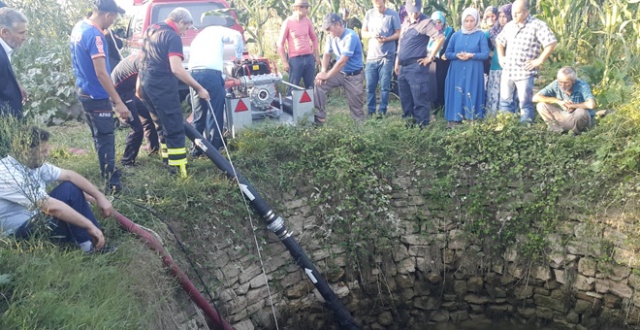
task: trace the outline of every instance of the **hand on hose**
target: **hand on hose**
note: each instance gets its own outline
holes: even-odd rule
[[[201,87],[197,92],[200,99],[209,100],[210,100],[210,96],[208,92],[205,88]]]

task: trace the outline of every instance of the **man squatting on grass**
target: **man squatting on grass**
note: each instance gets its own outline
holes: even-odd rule
[[[579,134],[585,131],[592,126],[596,103],[590,87],[588,83],[577,78],[577,74],[575,69],[567,66],[560,69],[557,74],[557,79],[534,95],[533,102],[537,102],[537,111],[548,126],[549,130],[554,132],[563,133],[571,131],[575,134]]]
[[[78,244],[83,251],[88,252],[93,249],[99,250],[104,247],[105,239],[97,221],[85,197],[85,193],[94,198],[103,216],[108,218],[113,212],[113,206],[100,191],[85,178],[73,171],[59,168],[49,163],[45,162],[51,149],[48,132],[34,127],[25,129],[25,133],[19,133],[13,144],[12,152],[0,161],[0,235],[5,236],[13,236],[18,239],[26,239],[35,232],[37,218],[43,213],[47,218],[52,237],[61,242]],[[47,195],[46,185],[54,181],[62,182]]]

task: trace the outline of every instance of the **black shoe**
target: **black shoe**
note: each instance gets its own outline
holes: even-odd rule
[[[108,195],[112,195],[119,194],[122,190],[122,184],[120,183],[110,183],[110,182],[106,184],[105,190],[105,194]]]
[[[324,125],[326,120],[325,118],[321,118],[317,116],[314,116],[314,123],[316,126],[320,126]]]
[[[123,162],[121,162],[122,167],[126,169],[133,168],[133,167],[137,167],[141,164],[135,162],[135,160],[131,161]]]

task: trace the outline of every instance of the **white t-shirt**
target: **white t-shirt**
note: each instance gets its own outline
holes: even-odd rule
[[[0,160],[0,234],[6,236],[14,233],[16,229],[38,213],[37,202],[44,200],[47,196],[46,187],[48,183],[59,180],[61,169],[47,162],[40,167],[35,169],[31,169],[21,164],[10,155]]]

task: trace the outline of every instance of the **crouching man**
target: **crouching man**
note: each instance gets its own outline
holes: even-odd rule
[[[550,131],[561,133],[572,131],[575,135],[585,131],[592,126],[595,106],[596,108],[596,103],[589,84],[582,80],[577,79],[577,74],[574,68],[568,66],[560,69],[557,75],[557,79],[534,95],[533,102],[537,102],[537,110],[540,115],[548,126]]]
[[[84,193],[94,198],[103,216],[108,217],[113,213],[113,206],[100,191],[84,177],[72,171],[59,168],[45,161],[49,154],[51,148],[48,141],[50,134],[46,131],[30,126],[23,133],[17,133],[12,144],[12,152],[0,161],[0,233],[3,237],[12,235],[18,239],[25,239],[35,232],[38,215],[45,214],[52,237],[60,242],[77,244],[83,251],[101,250],[105,244],[105,238],[87,200]],[[48,194],[46,191],[46,185],[54,181],[62,182]]]

